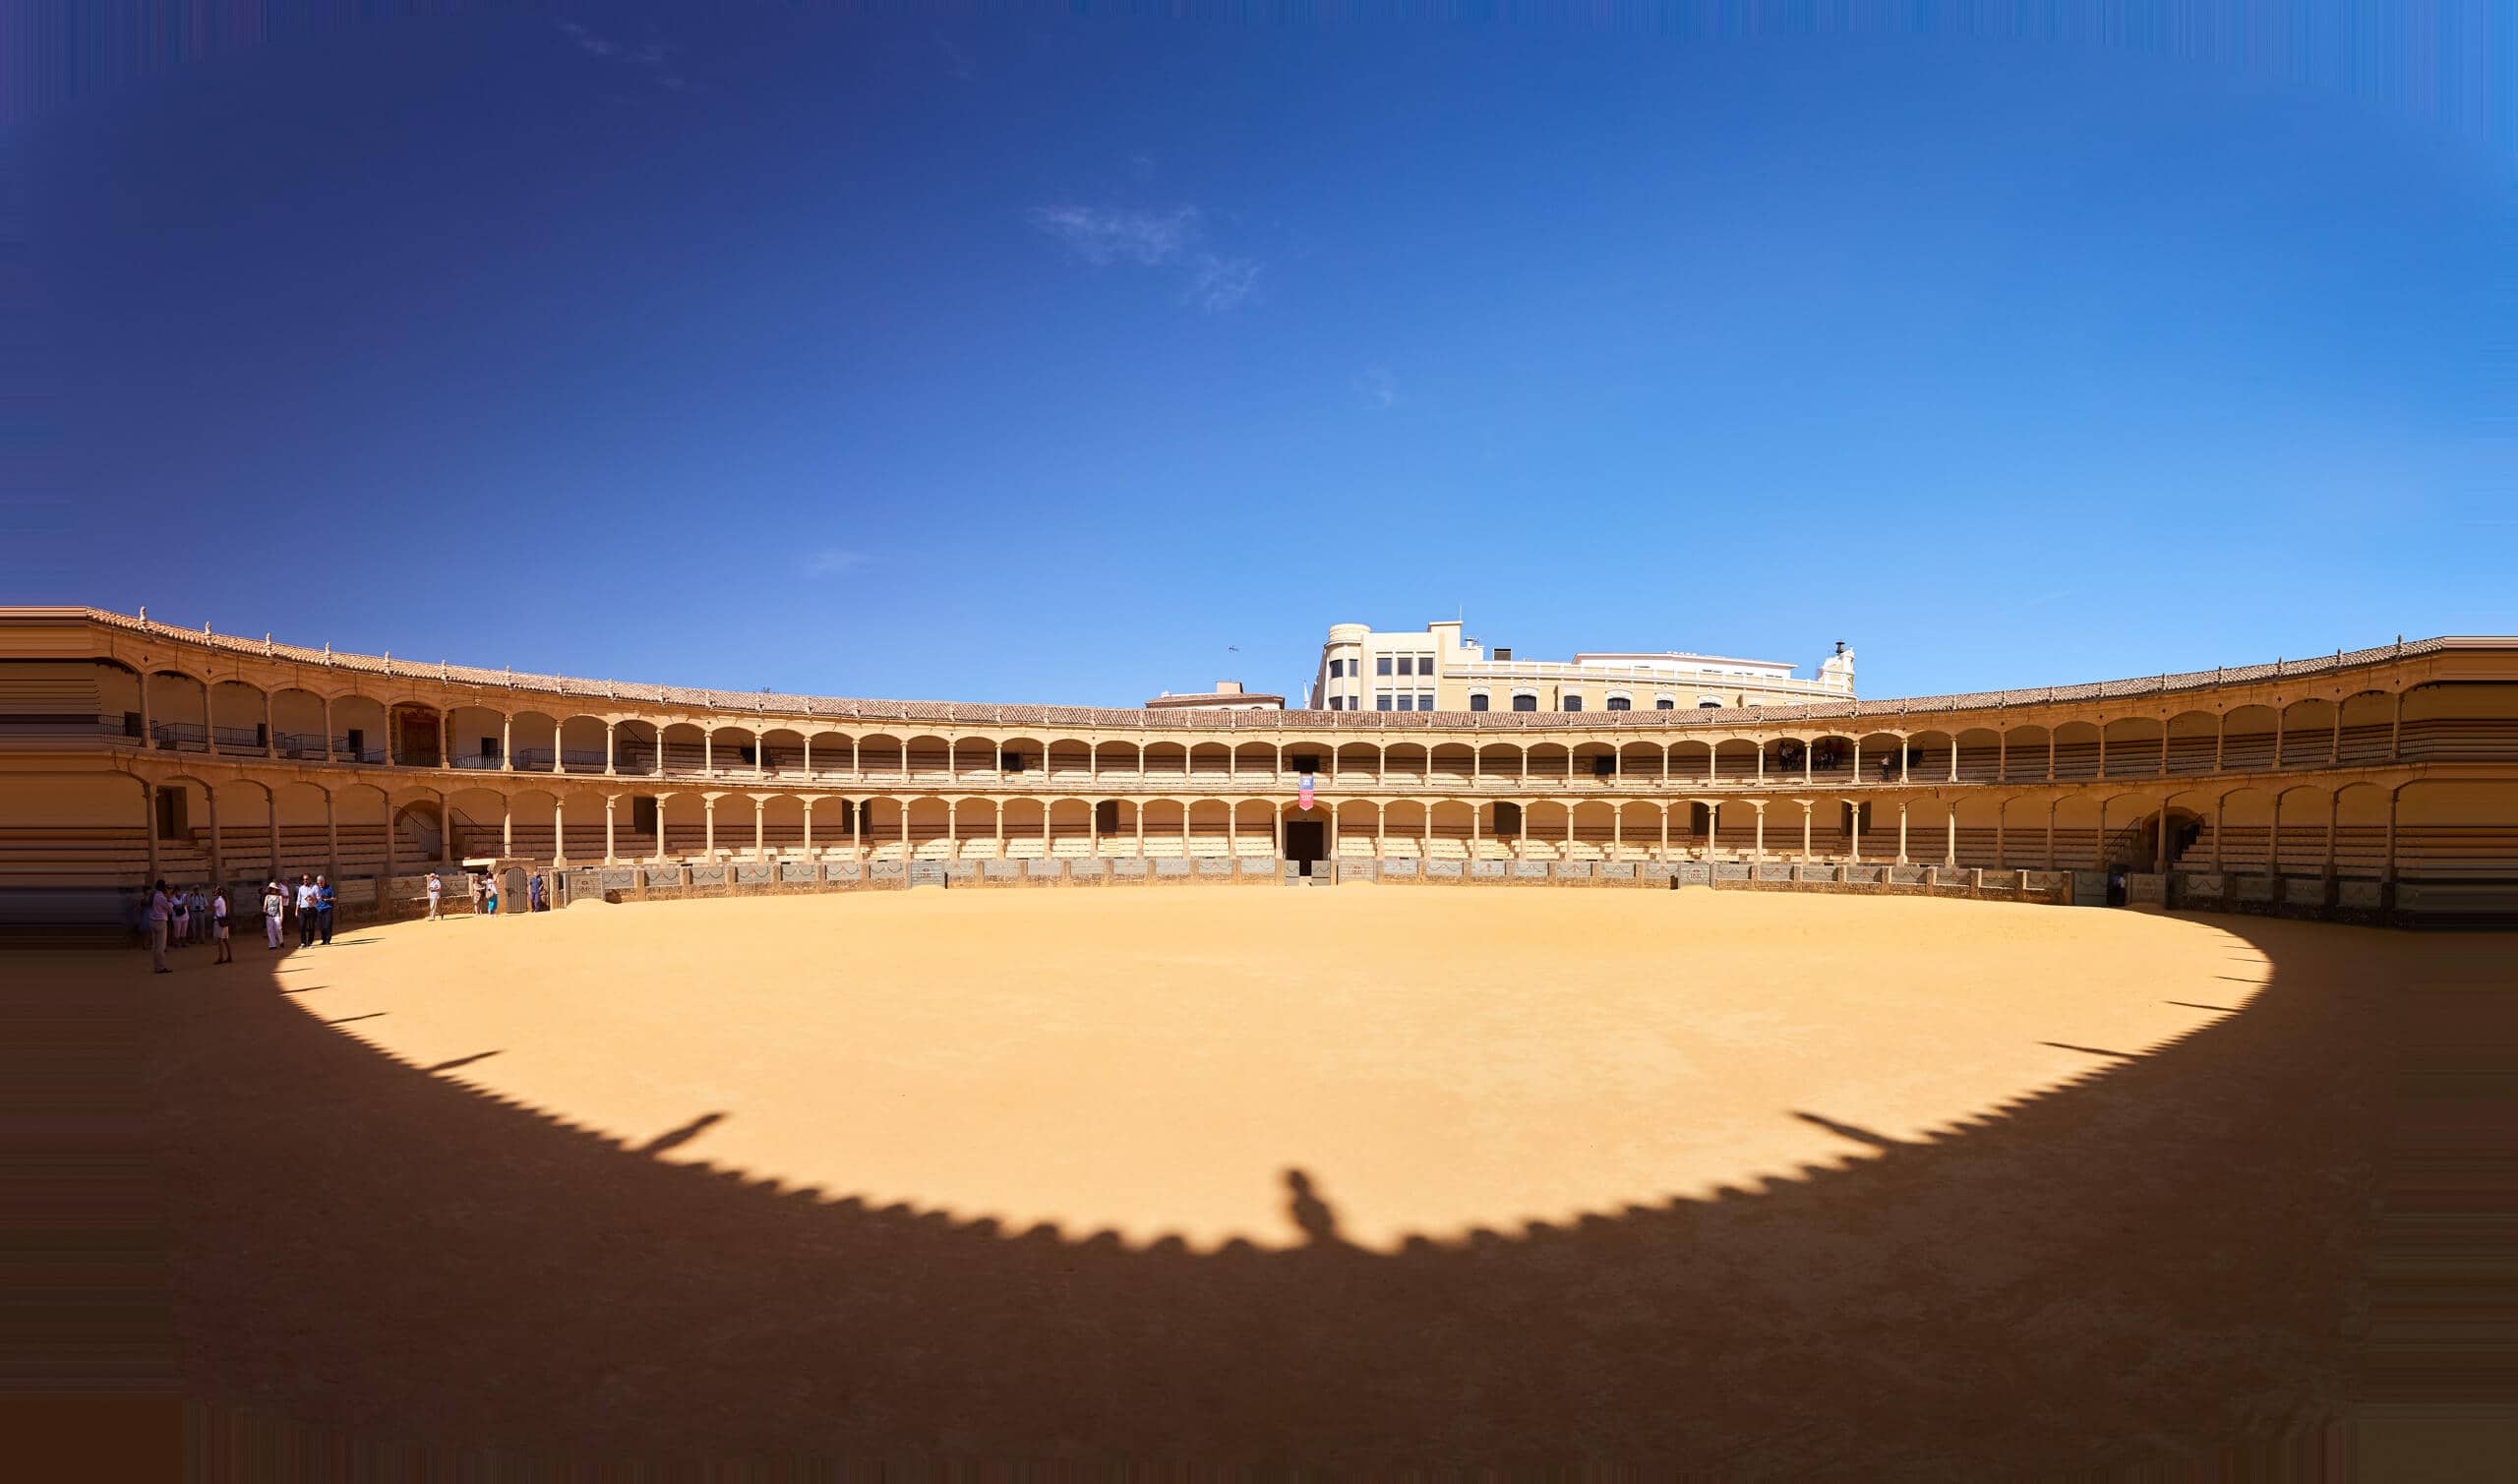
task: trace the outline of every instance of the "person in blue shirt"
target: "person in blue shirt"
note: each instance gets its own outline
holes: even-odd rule
[[[333,920],[336,897],[334,889],[324,876],[318,875],[316,882],[318,923],[321,943],[329,946],[332,938]]]

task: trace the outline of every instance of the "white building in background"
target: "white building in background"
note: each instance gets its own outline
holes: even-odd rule
[[[1285,708],[1284,697],[1276,694],[1245,691],[1238,681],[1218,682],[1213,692],[1194,692],[1176,695],[1168,691],[1143,703],[1146,709],[1214,711],[1281,710]]]
[[[1307,702],[1311,709],[1472,712],[1670,710],[1795,704],[1854,697],[1854,653],[1840,641],[1807,679],[1797,677],[1792,663],[1673,651],[1605,651],[1577,653],[1570,661],[1521,659],[1505,646],[1492,650],[1463,634],[1463,623],[1449,620],[1417,631],[1377,631],[1358,623],[1338,623],[1328,631]]]

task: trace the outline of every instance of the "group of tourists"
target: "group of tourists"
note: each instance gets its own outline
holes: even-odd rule
[[[153,973],[171,973],[166,956],[170,949],[205,943],[215,945],[214,963],[232,963],[229,893],[224,889],[171,887],[161,878],[145,893],[128,897],[125,919],[139,945],[151,951]],[[274,878],[266,885],[260,903],[268,951],[283,946],[283,925],[293,913],[300,947],[331,944],[337,891],[324,874],[302,873],[294,886]],[[500,909],[500,890],[495,874],[466,875],[476,916],[496,916]],[[543,874],[531,873],[525,892],[525,911],[549,911]],[[426,879],[429,921],[441,919],[445,882],[433,869]],[[251,904],[250,894],[239,910]]]
[[[162,879],[155,881],[144,897],[132,897],[129,911],[141,945],[151,951],[153,973],[171,973],[166,956],[169,950],[206,943],[215,947],[214,964],[233,963],[229,894],[224,888],[171,887]],[[303,875],[293,888],[274,878],[266,885],[260,905],[269,951],[282,947],[282,924],[291,908],[295,910],[300,945],[330,944],[336,898],[335,890],[323,875]]]
[[[501,891],[496,873],[484,873],[476,876],[468,874],[475,916],[496,916],[500,910]],[[441,920],[443,916],[444,881],[439,872],[431,870],[426,878],[427,921]],[[544,878],[539,871],[528,876],[525,910],[531,912],[547,911],[549,907]]]
[[[210,891],[198,885],[170,887],[163,879],[156,881],[146,897],[131,898],[126,913],[142,946],[151,949],[155,972],[168,972],[165,956],[169,949],[211,943],[216,951],[213,963],[232,962],[229,938],[229,906],[225,890]]]

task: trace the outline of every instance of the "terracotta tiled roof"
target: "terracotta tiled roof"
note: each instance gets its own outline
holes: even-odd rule
[[[2297,660],[2087,683],[1896,699],[1845,700],[1702,711],[1554,712],[1424,712],[1159,709],[836,698],[600,681],[365,655],[211,633],[91,608],[17,609],[16,614],[86,620],[217,652],[274,658],[343,670],[531,692],[744,712],[842,718],[866,721],[986,726],[1025,725],[1259,732],[1323,731],[1682,729],[1777,721],[1872,719],[2208,689],[2218,685],[2312,676],[2380,664],[2451,648],[2512,643],[2499,639],[2429,638]]]

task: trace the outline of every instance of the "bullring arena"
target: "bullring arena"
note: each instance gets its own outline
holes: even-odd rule
[[[120,1325],[75,1349],[90,1380],[182,1395],[194,1445],[238,1478],[278,1457],[744,1460],[805,1476],[839,1459],[1404,1470],[1614,1462],[1650,1476],[1936,1478],[2365,1470],[2435,1436],[2443,1405],[2487,1442],[2518,1370],[2508,1167],[2474,1132],[2518,1121],[2507,924],[2518,894],[2518,640],[2439,638],[2247,669],[1992,694],[1686,713],[1193,713],[843,700],[620,684],[305,650],[84,609],[6,613],[9,909],[59,1048],[127,1047],[92,1095],[128,1144],[90,1190]],[[259,884],[320,870],[341,886],[337,940],[150,977],[146,955],[80,949],[148,879]],[[480,917],[458,883],[450,921],[420,921],[430,869],[450,881],[544,879],[560,911]]]

